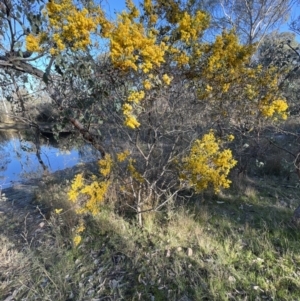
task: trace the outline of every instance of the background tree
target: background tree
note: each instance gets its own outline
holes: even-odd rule
[[[261,45],[258,50],[258,61],[265,66],[276,66],[285,76],[281,84],[281,88],[284,92],[285,97],[288,99],[290,106],[290,111],[291,115],[295,115],[299,110],[299,105],[298,94],[300,63],[299,47],[299,43],[296,39],[296,35],[290,32],[286,32],[280,33],[274,32],[266,37]]]
[[[291,9],[295,3],[295,1],[280,0],[276,1],[266,0],[240,0],[236,1],[226,0],[217,0],[215,1],[190,1],[197,9],[200,8],[209,12],[212,16],[212,25],[218,30],[234,28],[243,43],[250,44],[261,41],[267,33],[275,29],[278,29],[279,26],[286,22],[289,16]]]

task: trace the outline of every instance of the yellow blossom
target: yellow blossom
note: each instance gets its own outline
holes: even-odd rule
[[[124,150],[126,151],[117,154],[117,158],[118,162],[123,162],[127,159],[130,154],[131,153],[127,150]]]
[[[76,247],[79,245],[82,239],[83,238],[79,235],[75,235],[73,239],[73,242]]]
[[[131,115],[129,115],[125,117],[125,119],[124,124],[128,127],[132,129],[138,128],[140,125],[140,124],[137,120],[135,116]]]
[[[145,73],[149,72],[155,66],[160,66],[160,64],[164,62],[164,55],[167,48],[164,42],[156,43],[156,36],[157,34],[154,30],[150,31],[148,36],[143,24],[137,22],[131,17],[131,13],[123,12],[119,17],[115,26],[110,35],[110,53],[112,61],[115,67],[119,68],[125,71],[132,69],[136,71],[139,68]],[[137,62],[141,62],[139,67]]]
[[[207,85],[205,90],[206,92],[210,92],[214,89],[209,85]]]
[[[98,8],[94,7],[80,9],[74,4],[72,0],[58,0],[56,1],[49,1],[46,5],[43,14],[49,20],[49,26],[47,32],[49,40],[56,46],[51,47],[50,53],[54,55],[58,54],[69,46],[73,51],[79,50],[83,50],[91,44],[90,34],[96,31],[97,27],[101,20],[108,28],[108,24],[104,20],[102,11]],[[46,35],[46,32],[42,32],[37,36],[28,35],[26,39],[26,48],[31,51],[40,52],[42,51],[43,38],[42,37]]]
[[[107,176],[111,173],[112,165],[113,167],[113,162],[111,157],[108,153],[104,158],[98,161],[100,173],[104,176],[106,177]]]
[[[41,33],[35,36],[32,34],[27,35],[26,38],[26,49],[29,51],[35,52],[39,52],[43,51],[43,47],[42,49],[41,45],[46,38],[45,34]]]
[[[127,99],[128,102],[133,102],[137,103],[141,101],[145,97],[145,93],[142,89],[142,91],[134,91],[130,92],[130,93]],[[131,109],[129,110],[132,110],[132,106]],[[123,109],[124,111],[124,108]]]
[[[125,103],[122,108],[123,110],[124,115],[129,115],[127,114],[131,113],[132,109],[133,109],[132,105],[131,105],[127,103]]]
[[[165,84],[170,85],[172,79],[166,74],[165,73],[162,77],[163,80]]]
[[[270,103],[268,103],[268,99],[266,96],[262,101],[261,111],[263,116],[268,117],[272,117],[275,115],[279,116],[281,119],[285,120],[287,117],[286,110],[288,109],[288,105],[286,101],[282,99],[278,99],[273,101]]]
[[[85,226],[83,220],[81,220],[79,225],[77,226],[76,231],[77,234],[80,233],[84,232],[85,228]]]
[[[233,141],[235,137],[233,136],[235,135],[230,134],[227,136],[227,140],[231,142],[232,141]]]
[[[188,64],[190,59],[188,55],[186,53],[182,52],[181,53],[175,56],[175,59],[179,66],[182,66]]]
[[[230,87],[230,83],[226,83],[224,84],[223,84],[222,88],[222,92],[226,93],[226,91],[227,93]]]
[[[68,194],[71,201],[75,203],[78,199],[79,194],[87,197],[79,200],[81,201],[77,203],[75,210],[77,214],[81,214],[90,213],[94,215],[98,213],[100,209],[99,205],[104,201],[107,191],[110,186],[111,182],[107,180],[101,180],[96,177],[92,177],[93,181],[89,184],[83,181],[82,174],[76,176],[74,180],[71,188]],[[107,175],[108,171],[111,170],[112,163],[110,155],[106,155],[106,159],[103,159],[99,161],[100,172],[104,175]],[[82,232],[86,229],[82,220],[79,226],[75,229],[77,234]],[[82,179],[82,183],[78,184]]]
[[[188,44],[197,40],[204,30],[208,27],[210,18],[207,14],[201,11],[197,11],[195,16],[191,16],[188,12],[185,11],[179,22],[179,27],[178,29],[181,35],[181,40]]]
[[[189,184],[188,185],[194,188],[197,193],[205,189],[210,185],[212,185],[216,193],[222,188],[228,188],[231,182],[227,177],[231,169],[236,165],[237,161],[232,158],[231,150],[227,149],[221,150],[221,141],[215,138],[214,134],[212,131],[195,141],[194,142],[188,156],[183,159],[183,168],[181,174],[181,179]]]
[[[83,212],[89,212],[93,215],[96,215],[99,211],[99,205],[103,202],[106,195],[108,189],[111,183],[110,181],[95,181],[90,184],[85,186],[82,190],[82,193],[87,195],[89,199],[88,200],[85,204],[82,209]]]
[[[78,196],[80,192],[80,191],[84,185],[83,176],[82,174],[77,174],[74,179],[72,185],[71,183],[71,188],[69,192],[68,191],[68,196],[70,201],[74,202],[76,201]]]
[[[150,90],[152,86],[150,82],[147,80],[146,79],[143,83],[144,87],[146,90]]]

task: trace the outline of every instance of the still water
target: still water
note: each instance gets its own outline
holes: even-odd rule
[[[92,147],[88,145],[84,145],[79,147],[70,147],[68,138],[62,138],[59,143],[58,143],[52,139],[42,139],[40,142],[40,159],[38,158],[36,145],[27,137],[16,131],[0,131],[0,189],[6,188],[11,186],[15,183],[24,181],[28,179],[42,177],[45,172],[53,172],[67,168],[83,162],[90,162],[95,160],[97,155]]]

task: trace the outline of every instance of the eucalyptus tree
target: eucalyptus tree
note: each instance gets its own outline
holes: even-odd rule
[[[269,33],[273,30],[279,28],[282,24],[287,22],[291,12],[291,10],[296,1],[284,0],[222,0],[200,1],[195,0],[191,1],[193,7],[204,9],[211,13],[213,25],[217,30],[222,30],[230,28],[234,28],[239,36],[243,43],[252,44],[260,41]]]
[[[260,63],[267,67],[274,66],[284,74],[283,79],[281,84],[281,88],[285,96],[288,100],[290,105],[290,112],[292,115],[296,114],[299,110],[299,86],[300,64],[300,45],[296,38],[296,34],[291,32],[285,32],[281,33],[275,32],[266,37],[260,46],[258,50],[257,57],[258,63]]]

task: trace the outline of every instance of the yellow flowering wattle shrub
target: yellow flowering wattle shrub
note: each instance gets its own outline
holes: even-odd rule
[[[128,103],[125,103],[122,108],[123,109],[123,113],[125,118],[124,124],[128,127],[132,129],[134,129],[140,126],[140,124],[137,120],[133,113],[133,106]]]
[[[195,140],[187,157],[184,157],[182,163],[182,170],[180,178],[184,182],[188,184],[188,186],[193,188],[196,192],[200,192],[206,189],[211,185],[216,193],[222,188],[228,188],[231,182],[227,177],[230,171],[237,163],[237,161],[233,159],[232,153],[230,149],[222,149],[221,145],[221,141],[216,138],[213,131],[211,131],[207,134],[206,134],[200,139]],[[231,135],[230,139],[233,139]]]
[[[84,115],[83,120],[94,127],[96,118],[107,121],[109,129],[105,128],[103,132],[118,136],[112,143],[124,142],[132,148],[118,154],[125,145],[109,145],[111,152],[98,162],[100,176],[85,179],[81,173],[74,178],[68,194],[69,200],[75,204],[77,213],[98,213],[111,185],[131,187],[124,195],[134,195],[141,203],[152,193],[157,199],[165,197],[171,190],[182,189],[178,186],[178,175],[183,183],[198,192],[211,187],[216,191],[230,186],[229,172],[238,163],[234,160],[231,150],[223,147],[224,143],[232,141],[234,137],[228,131],[238,133],[245,120],[254,123],[263,120],[286,119],[288,106],[286,101],[280,94],[278,87],[281,78],[276,68],[255,65],[252,60],[256,45],[242,45],[234,31],[225,31],[204,41],[203,37],[210,24],[210,15],[200,10],[187,9],[186,1],[144,0],[140,11],[131,0],[126,1],[126,10],[118,14],[114,21],[107,20],[103,10],[94,3],[57,0],[46,3],[44,13],[47,23],[38,34],[28,34],[26,38],[26,48],[34,52],[47,52],[55,63],[65,65],[69,53],[89,61],[89,55],[97,57],[99,49],[88,51],[95,43],[92,34],[106,47],[102,73],[102,58],[97,61],[92,57],[88,75],[78,72],[72,77],[64,72],[64,83],[85,88],[65,103],[71,108],[75,104],[70,113],[72,117]],[[225,141],[218,139],[212,131],[192,143],[185,137],[193,137],[197,128],[209,128],[219,126]],[[176,173],[175,162],[178,157],[183,157],[180,171]],[[93,104],[94,112],[89,115],[84,102]],[[80,236],[78,232],[74,239],[74,245],[80,244]],[[70,64],[75,70],[77,66],[75,59]],[[112,183],[112,168],[116,176]],[[77,95],[81,106],[76,104]],[[182,139],[182,133],[189,133]],[[91,121],[84,118],[90,115]],[[59,53],[63,58],[60,62]]]

